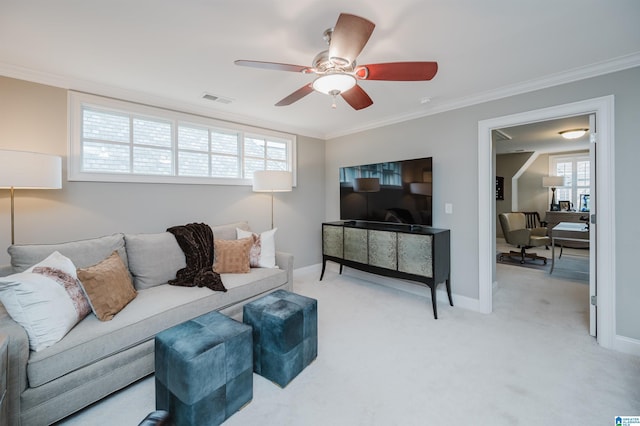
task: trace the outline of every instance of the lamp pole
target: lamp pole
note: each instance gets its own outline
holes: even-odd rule
[[[15,241],[14,234],[15,236],[14,225],[14,188],[12,185],[10,188],[10,198],[11,202],[10,204],[11,212],[10,216],[11,222],[11,245],[14,245]]]

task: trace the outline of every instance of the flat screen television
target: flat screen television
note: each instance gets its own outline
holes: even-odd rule
[[[340,168],[340,216],[342,220],[362,220],[414,224],[432,226],[432,200],[433,186],[432,157],[345,167]]]

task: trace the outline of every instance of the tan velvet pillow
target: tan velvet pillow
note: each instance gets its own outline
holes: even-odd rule
[[[138,295],[134,288],[128,271],[117,252],[114,251],[108,258],[93,266],[79,269],[77,271],[78,278],[81,282],[85,293],[90,303],[94,314],[102,321],[109,321],[128,304],[132,300]]]
[[[215,261],[213,266],[213,270],[218,273],[246,273],[250,271],[249,253],[253,244],[253,239],[251,237],[235,240],[214,240],[214,251]]]

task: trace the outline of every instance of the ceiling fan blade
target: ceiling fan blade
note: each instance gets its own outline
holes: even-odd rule
[[[278,102],[275,106],[286,106],[291,104],[301,99],[305,96],[309,94],[314,91],[312,84],[307,84],[296,91],[292,93]]]
[[[346,102],[352,107],[356,110],[363,109],[373,104],[373,102],[366,92],[357,84],[347,91],[340,94]]]
[[[310,71],[310,68],[306,66],[287,64],[271,62],[253,61],[247,60],[237,60],[233,62],[237,65],[243,66],[281,71],[298,72],[306,72]]]
[[[361,52],[372,34],[375,24],[364,18],[354,15],[341,13],[331,35],[329,50],[329,57],[336,65],[345,66],[351,64]]]
[[[420,81],[431,80],[437,72],[438,68],[437,62],[395,62],[391,63],[370,64],[357,67],[355,72],[356,78],[364,80],[377,80],[400,81]]]

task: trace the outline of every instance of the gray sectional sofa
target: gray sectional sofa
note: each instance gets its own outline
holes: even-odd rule
[[[7,386],[5,418],[0,418],[0,424],[21,425],[43,425],[53,423],[154,372],[154,336],[161,331],[215,309],[234,318],[241,318],[243,305],[263,295],[278,289],[292,290],[293,255],[283,253],[276,253],[277,268],[253,268],[247,274],[222,274],[222,280],[228,292],[215,292],[207,288],[173,286],[167,283],[185,263],[184,255],[172,234],[166,232],[155,234],[118,234],[87,240],[51,245],[10,246],[11,266],[0,267],[0,277],[22,271],[56,251],[71,259],[77,268],[94,265],[116,250],[130,272],[138,295],[110,321],[100,322],[93,313],[84,318],[58,342],[39,352],[30,351],[28,338],[24,329],[9,316],[0,303],[0,334],[9,335],[8,363],[6,371]],[[249,229],[246,221],[227,225],[212,227],[215,239],[236,239],[236,228]]]

